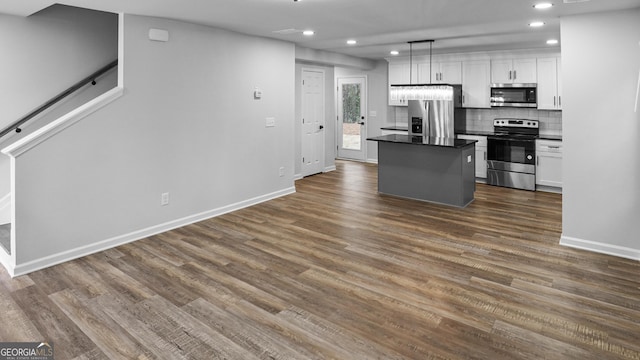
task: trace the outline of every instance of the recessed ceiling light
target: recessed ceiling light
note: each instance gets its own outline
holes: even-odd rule
[[[399,55],[399,51],[395,50],[392,50],[391,52],[390,50],[390,54],[396,56],[394,55]]]
[[[558,44],[558,40],[556,39],[550,39],[545,42],[549,45],[553,45]]]
[[[315,34],[316,33],[312,30],[305,30],[304,32],[303,30],[303,35],[307,36],[311,36]]]
[[[545,23],[540,21],[535,21],[537,22],[533,22],[529,23],[529,26],[532,27],[541,27],[545,25]]]
[[[357,41],[352,39],[348,40],[347,39],[347,44],[349,45],[353,45],[357,44]]]
[[[546,3],[539,3],[534,5],[534,8],[539,9],[547,9],[552,7],[553,5],[554,4],[550,3],[544,2]]]

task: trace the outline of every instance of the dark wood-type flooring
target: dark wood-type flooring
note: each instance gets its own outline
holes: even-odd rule
[[[313,176],[297,182],[295,194],[13,279],[0,269],[0,341],[53,341],[57,359],[514,359],[640,359],[640,263],[558,246],[561,229],[561,195],[478,185],[475,202],[463,210],[376,194],[376,166],[339,161],[335,172]]]

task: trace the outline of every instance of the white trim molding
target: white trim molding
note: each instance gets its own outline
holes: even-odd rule
[[[8,273],[11,277],[15,277],[14,271],[15,265],[14,261],[14,257],[13,255],[9,255],[1,246],[0,249],[0,264],[6,269]]]
[[[38,145],[92,113],[100,109],[123,95],[124,89],[119,86],[82,105],[65,115],[46,125],[29,135],[2,149],[3,153],[13,157],[17,157]]]
[[[238,210],[281,197],[295,193],[295,187],[290,187],[285,189],[253,198],[243,201],[207,211],[191,215],[186,217],[118,236],[74,249],[62,252],[28,262],[23,264],[19,264],[10,268],[3,262],[12,277],[23,275],[52,266],[106,250],[181,227]],[[1,253],[0,260],[4,260]]]
[[[331,165],[333,166],[326,166],[323,171],[323,173],[326,173],[336,171],[337,169],[335,165]]]
[[[604,254],[640,261],[640,249],[634,249],[615,245],[592,241],[570,237],[562,235],[560,241],[560,245],[573,248]]]

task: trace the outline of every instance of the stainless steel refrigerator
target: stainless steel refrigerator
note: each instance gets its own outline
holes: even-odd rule
[[[436,138],[455,138],[455,133],[456,123],[460,123],[459,127],[464,127],[465,111],[462,107],[461,90],[461,86],[457,85],[447,85],[453,89],[453,100],[408,100],[408,115],[409,135]],[[442,85],[437,86],[442,87]]]

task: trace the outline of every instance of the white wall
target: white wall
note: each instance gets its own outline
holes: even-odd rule
[[[363,69],[368,70],[373,69],[376,65],[376,61],[371,59],[360,58],[323,50],[317,50],[300,46],[296,46],[295,50],[296,54],[296,60],[301,63],[313,64],[323,66],[330,66],[332,67],[337,66],[342,67]]]
[[[640,9],[626,11],[567,17],[562,19],[563,117],[564,146],[563,159],[563,244],[632,258],[640,259],[640,116],[633,110],[640,67]]]
[[[294,146],[293,142],[295,53],[293,44],[243,35],[213,28],[162,19],[126,15],[124,23],[124,95],[114,102],[18,157],[16,161],[15,216],[17,273],[77,256],[188,222],[203,215],[209,215],[293,191]],[[171,40],[165,43],[148,41],[149,28],[167,29]],[[160,206],[160,197],[163,192],[170,192],[170,206]],[[265,128],[265,117],[276,117],[276,127]],[[252,98],[255,86],[264,90],[260,101]],[[278,177],[279,167],[285,167],[285,177]]]
[[[0,101],[0,130],[9,125],[77,82],[117,58],[117,36],[118,28],[117,15],[113,14],[59,5],[55,5],[26,18],[0,14],[0,40],[2,55],[0,59]]]
[[[312,69],[324,71],[325,81],[325,142],[324,169],[331,169],[335,167],[336,150],[335,136],[336,126],[336,120],[334,70],[334,66],[327,66],[297,62],[295,72],[295,120],[294,134],[295,144],[294,157],[295,165],[294,170],[297,177],[301,176],[302,170],[302,127],[302,69]]]
[[[366,75],[367,79],[367,102],[368,110],[366,121],[367,137],[381,136],[381,132],[380,128],[389,125],[389,122],[396,121],[393,117],[393,108],[388,105],[387,88],[388,90],[388,63],[385,59],[375,62],[375,67],[370,70],[364,70],[349,68],[344,68],[336,67],[335,74],[335,78]],[[377,147],[377,142],[367,141],[367,161],[376,162],[378,158]],[[371,116],[372,111],[376,113],[376,116]]]

